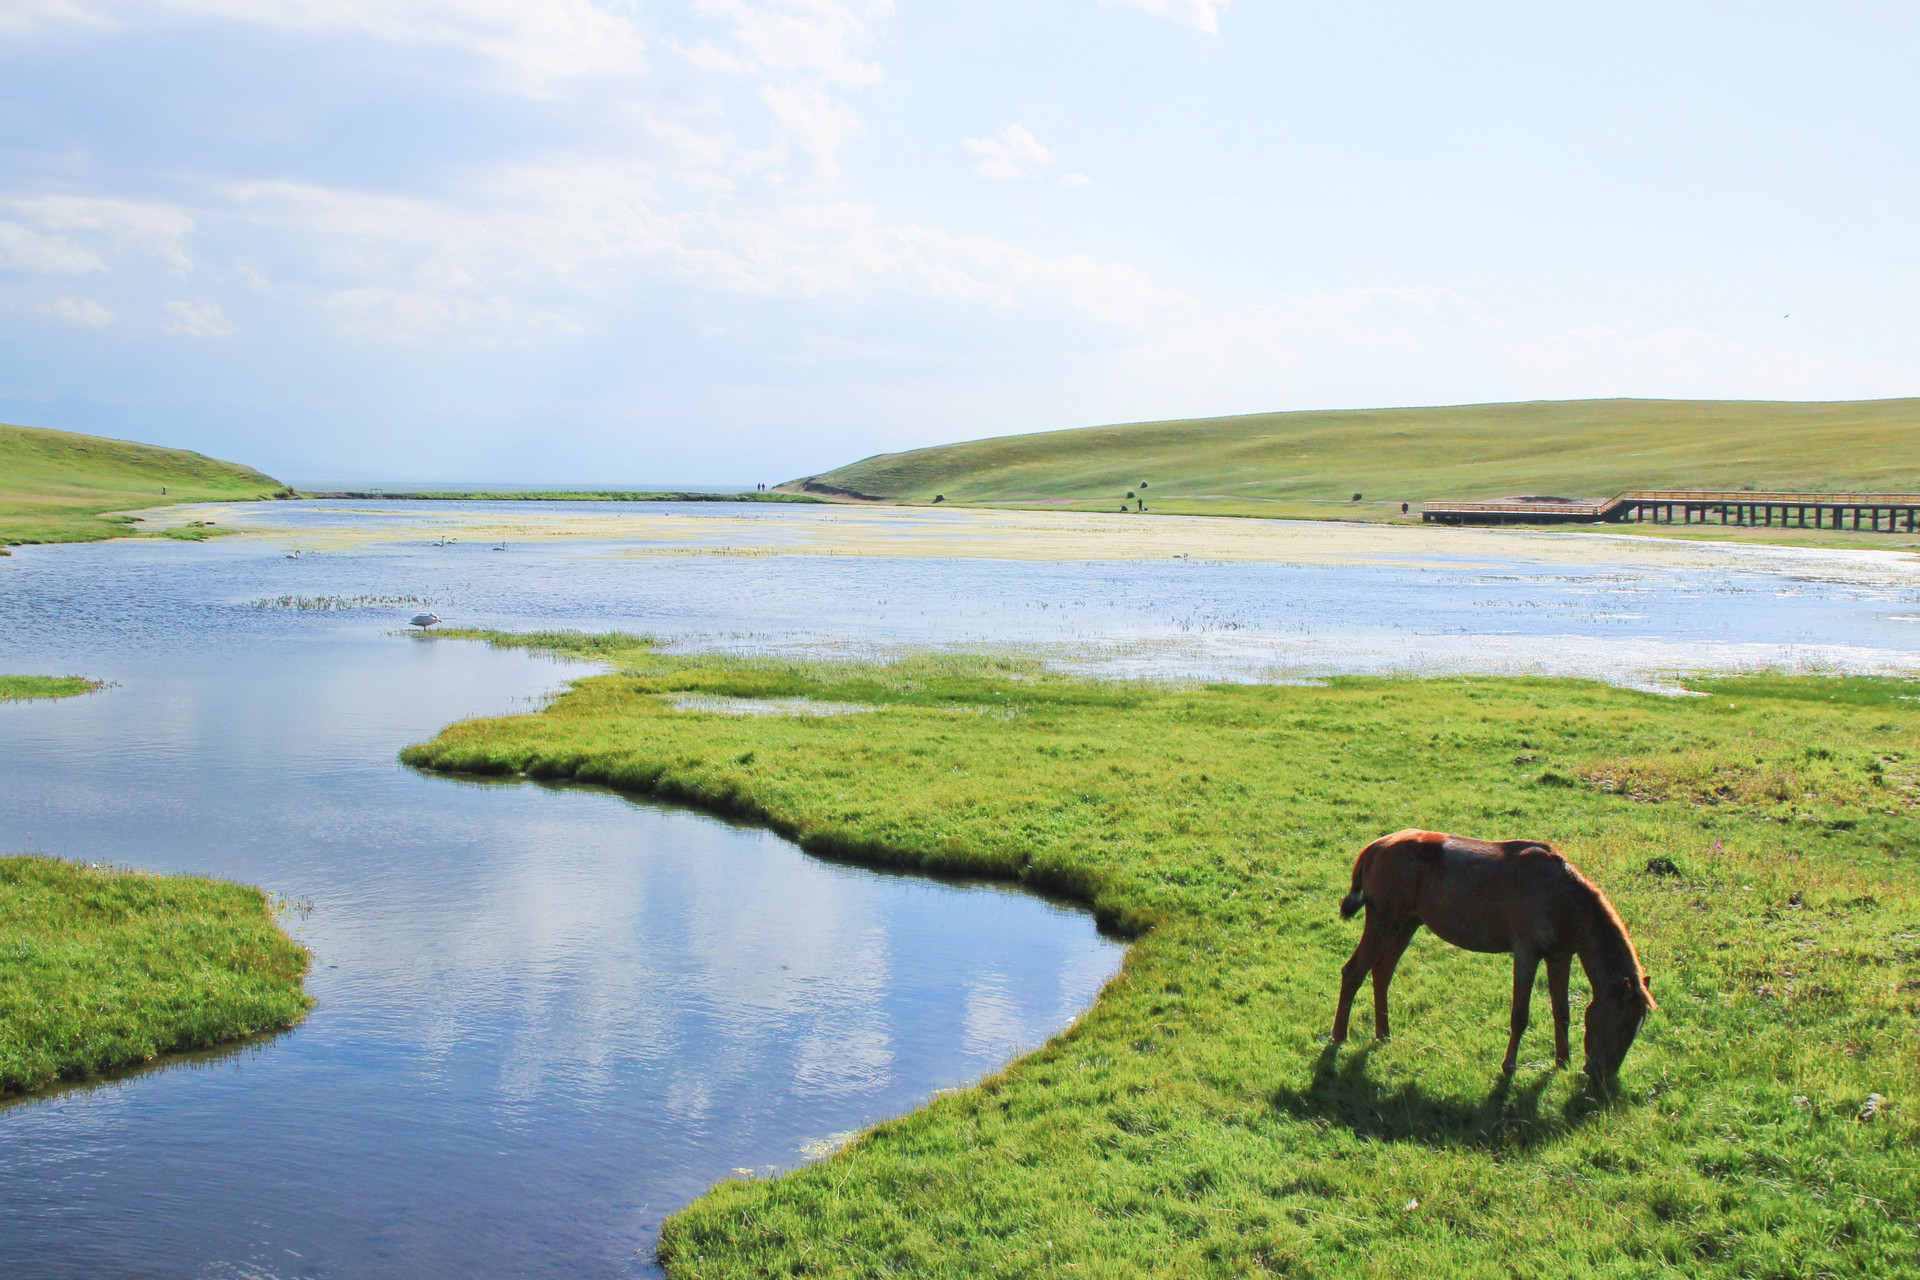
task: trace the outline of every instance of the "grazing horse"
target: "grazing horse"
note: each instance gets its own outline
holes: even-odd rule
[[[1495,843],[1409,828],[1372,842],[1355,860],[1351,890],[1339,908],[1343,920],[1367,910],[1362,939],[1344,968],[1332,1041],[1345,1040],[1353,1000],[1364,976],[1373,974],[1376,1037],[1388,1038],[1388,988],[1400,957],[1421,925],[1463,950],[1513,954],[1511,1033],[1502,1071],[1514,1072],[1539,962],[1545,960],[1555,1027],[1556,1064],[1568,1064],[1568,979],[1572,957],[1579,956],[1594,994],[1585,1016],[1585,1069],[1590,1078],[1605,1080],[1615,1076],[1647,1013],[1656,1005],[1628,932],[1606,896],[1550,846],[1530,839]]]

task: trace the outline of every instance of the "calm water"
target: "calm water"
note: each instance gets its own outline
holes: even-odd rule
[[[105,693],[69,702],[0,705],[0,746],[11,769],[0,795],[0,849],[242,879],[312,906],[288,923],[314,950],[316,1011],[298,1030],[234,1051],[0,1109],[0,1277],[649,1275],[659,1220],[732,1170],[794,1166],[804,1145],[896,1113],[997,1067],[1071,1021],[1117,968],[1120,950],[1081,915],[1016,892],[865,872],[810,859],[776,836],[587,789],[426,778],[397,766],[394,752],[458,716],[523,709],[573,670],[522,655],[392,635],[386,616],[237,608],[286,562],[227,549],[128,546],[31,550],[0,564],[0,670],[83,670],[118,682]]]
[[[1085,917],[1009,891],[877,874],[816,862],[771,835],[586,789],[421,777],[396,765],[395,751],[459,717],[527,708],[581,667],[395,634],[420,601],[461,626],[626,628],[682,644],[782,652],[870,653],[900,646],[1014,646],[1105,673],[1243,678],[1349,670],[1540,670],[1652,683],[1666,670],[1772,664],[1875,671],[1920,667],[1920,593],[1911,569],[1884,555],[1853,576],[1824,559],[1765,553],[1716,571],[1430,562],[1409,567],[828,557],[635,557],[611,541],[433,545],[432,522],[478,504],[388,505],[420,526],[390,541],[288,558],[282,545],[252,540],[25,548],[0,564],[0,670],[104,676],[115,688],[67,703],[0,705],[0,849],[244,879],[310,907],[288,923],[314,949],[317,1010],[298,1030],[241,1049],[0,1110],[0,1276],[612,1276],[648,1274],[659,1219],[732,1170],[792,1166],[806,1144],[904,1110],[1037,1044],[1087,1005],[1120,958]],[[275,518],[340,529],[368,517],[290,503]],[[269,602],[383,598],[349,610],[300,610]]]
[[[504,554],[478,539],[434,546],[467,517],[573,515],[580,503],[262,503],[246,515],[322,537],[372,523],[401,531],[389,543],[286,560],[236,540],[204,545],[197,555],[237,564],[232,575],[208,580],[176,570],[157,574],[155,590],[230,604],[273,595],[416,594],[458,626],[619,628],[655,634],[689,647],[865,654],[896,646],[1025,647],[1061,665],[1112,675],[1249,679],[1348,672],[1472,672],[1582,675],[1635,685],[1666,685],[1672,671],[1778,667],[1877,672],[1920,666],[1920,561],[1911,556],[1730,545],[1712,552],[1724,565],[1682,570],[1646,563],[1644,543],[1620,537],[1561,535],[1591,544],[1594,562],[1574,567],[1430,555],[1409,567],[1153,560],[1095,562],[789,555],[634,557],[634,543],[584,540],[512,543]],[[593,512],[735,517],[742,545],[799,546],[819,510],[763,504],[606,504]],[[899,517],[904,526],[937,534],[968,526],[976,513],[918,510]],[[734,541],[734,535],[704,532],[684,545]],[[125,624],[145,625],[130,601]],[[860,520],[887,518],[863,507]],[[396,623],[412,608],[383,614]]]

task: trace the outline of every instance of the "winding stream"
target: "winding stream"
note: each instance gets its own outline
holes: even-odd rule
[[[1121,950],[1083,915],[1018,892],[866,871],[814,860],[772,834],[583,787],[467,782],[413,774],[394,753],[460,716],[523,709],[577,669],[521,654],[395,635],[389,614],[237,607],[282,560],[161,544],[25,549],[4,572],[5,669],[87,670],[117,684],[82,700],[0,705],[0,739],[11,768],[0,794],[0,848],[255,882],[302,905],[286,922],[313,949],[315,1010],[300,1028],[238,1048],[0,1108],[0,1275],[11,1277],[436,1277],[649,1275],[660,1219],[732,1171],[793,1167],[808,1149],[992,1071],[1071,1021],[1117,968]]]

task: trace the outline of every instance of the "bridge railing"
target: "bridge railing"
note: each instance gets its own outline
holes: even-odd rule
[[[1785,505],[1904,506],[1920,506],[1920,493],[1807,493],[1745,490],[1736,491],[1677,490],[1673,491],[1630,491],[1622,494],[1607,506],[1629,501],[1706,503],[1711,505],[1741,503]]]
[[[1450,501],[1438,500],[1422,503],[1422,513],[1495,513],[1511,515],[1533,513],[1545,516],[1604,518],[1628,504],[1705,506],[1714,507],[1725,505],[1859,507],[1920,507],[1920,493],[1806,493],[1777,491],[1641,490],[1626,492],[1604,502]]]

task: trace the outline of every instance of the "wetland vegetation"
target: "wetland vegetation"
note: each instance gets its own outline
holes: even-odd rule
[[[0,858],[0,1095],[17,1093],[291,1025],[304,1015],[311,1003],[302,989],[308,954],[277,927],[267,897],[256,888],[198,877],[156,875],[18,854]]]
[[[103,682],[79,676],[54,677],[50,676],[15,676],[0,675],[0,702],[71,697],[95,691],[103,686]]]
[[[820,856],[935,872],[1004,877],[1077,900],[1134,942],[1122,973],[1075,1027],[993,1077],[870,1130],[841,1152],[783,1177],[726,1181],[667,1222],[659,1254],[674,1276],[962,1274],[1612,1276],[1881,1276],[1920,1268],[1915,1106],[1920,900],[1912,872],[1920,767],[1920,684],[1898,679],[1763,676],[1695,681],[1696,697],[1665,697],[1590,682],[1533,678],[1330,679],[1320,686],[1126,684],[1064,677],[1019,660],[929,655],[880,665],[661,653],[636,636],[453,634],[607,660],[612,673],[582,679],[541,713],[462,722],[402,755],[421,769],[597,782],[766,823]],[[1538,1010],[1514,1080],[1501,1080],[1510,966],[1418,936],[1394,983],[1395,1040],[1327,1044],[1339,972],[1360,927],[1337,918],[1355,852],[1376,835],[1410,825],[1473,835],[1551,839],[1609,894],[1634,934],[1659,1002],[1611,1094],[1551,1065],[1550,1034]],[[740,716],[697,710],[700,699],[806,699],[876,708],[838,716]]]

